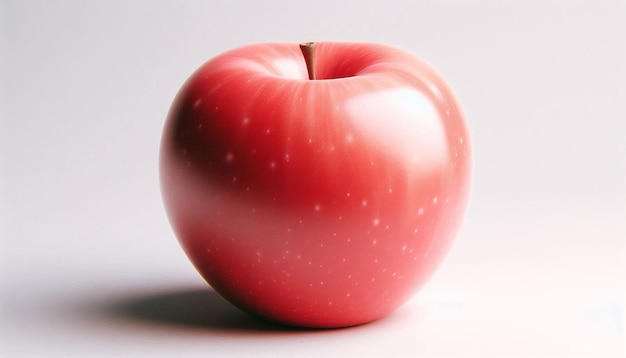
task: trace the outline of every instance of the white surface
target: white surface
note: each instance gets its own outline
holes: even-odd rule
[[[624,357],[624,328],[626,209],[626,3],[622,1],[347,1],[316,1],[308,10],[294,1],[132,1],[4,1],[0,3],[2,90],[0,105],[0,280],[1,284],[0,357],[164,356],[274,356],[557,357]],[[208,58],[239,45],[264,41],[302,42],[311,40],[355,40],[384,42],[403,47],[425,57],[446,76],[462,102],[472,131],[475,149],[474,189],[467,221],[448,259],[425,289],[415,299],[387,319],[355,328],[331,331],[286,331],[250,319],[210,292],[187,261],[172,234],[162,209],[157,176],[158,145],[164,118],[173,97],[185,78]]]

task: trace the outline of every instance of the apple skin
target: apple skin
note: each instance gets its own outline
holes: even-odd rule
[[[207,282],[227,300],[246,311],[272,321],[295,326],[325,328],[358,325],[384,317],[405,303],[428,279],[448,251],[461,224],[469,198],[472,166],[470,137],[464,117],[452,91],[437,72],[419,57],[400,49],[381,44],[320,42],[315,53],[317,80],[308,80],[306,65],[298,44],[270,43],[245,46],[225,53],[204,64],[188,79],[173,102],[163,132],[160,156],[160,174],[163,200],[171,225],[189,259]]]

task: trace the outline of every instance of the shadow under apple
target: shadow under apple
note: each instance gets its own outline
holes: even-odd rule
[[[287,332],[310,331],[306,329],[280,325],[253,316],[237,308],[223,298],[216,292],[209,288],[204,289],[193,289],[139,294],[122,298],[117,298],[105,304],[101,312],[108,316],[150,324],[156,324],[200,329],[252,331]]]

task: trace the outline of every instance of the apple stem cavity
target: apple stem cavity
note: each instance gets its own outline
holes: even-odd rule
[[[309,78],[309,80],[316,80],[315,67],[315,42],[306,42],[299,45],[305,61]]]

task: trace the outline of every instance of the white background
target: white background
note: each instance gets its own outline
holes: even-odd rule
[[[625,353],[626,128],[626,1],[365,1],[120,1],[7,1],[1,1],[0,204],[0,357],[272,356],[557,357],[623,357]],[[464,107],[476,150],[473,193],[467,219],[452,252],[429,284],[412,301],[386,319],[360,327],[327,331],[286,330],[251,319],[220,299],[200,278],[181,251],[164,215],[157,178],[159,137],[168,107],[181,84],[201,63],[226,50],[249,43],[269,41],[303,42],[314,40],[376,41],[403,47],[427,59],[445,75]]]

